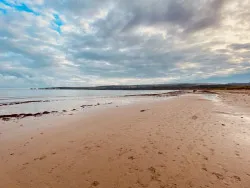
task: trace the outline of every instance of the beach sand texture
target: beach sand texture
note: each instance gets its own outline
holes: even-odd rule
[[[13,129],[6,129],[9,124],[0,124],[0,187],[7,188],[89,188],[93,187],[104,188],[187,188],[227,188],[250,188],[250,182],[250,108],[245,107],[241,109],[238,104],[227,103],[225,97],[219,102],[206,99],[199,94],[190,94],[162,101],[118,107],[95,113],[83,118],[79,117],[73,118],[69,121],[55,122],[56,126],[45,127],[40,129],[34,128],[34,124],[19,126],[19,136],[10,136]],[[242,100],[249,100],[240,94]]]

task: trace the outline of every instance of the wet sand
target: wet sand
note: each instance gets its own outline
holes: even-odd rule
[[[235,90],[237,91],[230,90],[232,91],[228,90],[230,91],[216,91],[219,95],[219,97],[223,102],[233,106],[236,106],[241,108],[245,108],[246,110],[250,109],[250,90]]]
[[[0,125],[0,187],[21,188],[33,187],[40,188],[48,187],[55,188],[76,188],[80,187],[121,188],[147,187],[158,188],[178,188],[201,187],[222,188],[220,187],[248,188],[250,184],[250,133],[249,108],[245,108],[241,113],[240,104],[230,104],[223,100],[219,102],[206,99],[199,94],[190,94],[172,98],[168,100],[112,108],[96,112],[83,117],[80,114],[68,117],[58,117],[58,121],[49,126],[42,126],[41,120],[37,120],[32,123],[16,125],[15,129],[10,129],[10,121]]]

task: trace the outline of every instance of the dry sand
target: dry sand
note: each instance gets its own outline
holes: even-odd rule
[[[241,112],[237,106],[225,102],[226,98],[218,102],[205,99],[200,95],[187,95],[159,102],[126,106],[93,113],[85,117],[71,117],[66,121],[62,118],[63,122],[57,123],[53,126],[46,126],[38,128],[37,124],[20,126],[17,134],[16,129],[5,128],[8,124],[0,124],[0,188],[87,188],[92,187],[105,188],[134,188],[138,187],[167,188],[186,188],[193,187],[204,188],[208,187],[219,188],[227,187],[234,188],[250,188],[250,131],[249,108]]]

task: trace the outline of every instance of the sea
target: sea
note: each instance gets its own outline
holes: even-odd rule
[[[110,104],[117,105],[127,105],[133,103],[150,100],[150,97],[125,97],[123,96],[130,95],[150,94],[155,93],[164,93],[171,92],[171,90],[156,90],[93,90],[43,90],[21,89],[0,89],[0,115],[18,114],[25,113],[37,113],[47,111],[59,111],[57,112],[66,111],[70,111],[73,109],[78,110],[82,109],[82,105],[89,105],[98,106]],[[151,97],[152,100],[157,100],[156,97]]]

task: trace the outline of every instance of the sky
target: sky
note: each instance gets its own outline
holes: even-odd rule
[[[205,83],[250,82],[250,0],[105,0],[0,0],[0,88],[17,87],[80,86],[140,84],[188,83]]]

